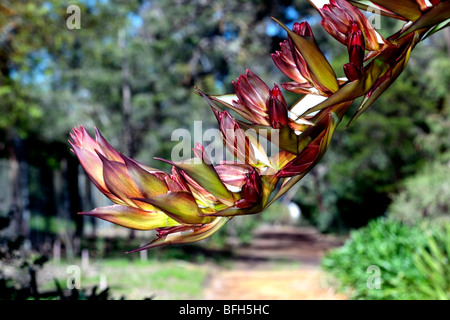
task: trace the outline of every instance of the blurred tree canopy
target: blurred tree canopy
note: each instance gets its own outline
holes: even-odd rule
[[[139,155],[151,161],[150,155],[163,155],[171,149],[167,142],[174,128],[192,126],[193,120],[209,121],[204,115],[205,105],[193,92],[194,85],[213,91],[229,91],[231,82],[249,66],[263,75],[271,70],[270,54],[273,40],[265,34],[271,15],[293,20],[292,1],[279,1],[268,3],[261,1],[216,1],[212,4],[207,1],[146,1],[142,0],[120,1],[79,1],[81,29],[68,29],[65,22],[72,14],[66,10],[73,2],[52,0],[32,1],[6,1],[1,7],[1,85],[2,109],[5,115],[0,121],[0,129],[4,132],[14,131],[22,138],[36,135],[45,140],[66,141],[69,129],[80,123],[88,126],[97,125],[124,152],[135,156],[145,143],[145,150]],[[304,3],[296,8],[305,7]]]

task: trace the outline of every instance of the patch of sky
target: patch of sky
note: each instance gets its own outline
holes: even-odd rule
[[[295,20],[299,19],[299,14],[295,8],[291,6],[287,7],[285,12],[286,16],[289,20]]]
[[[130,12],[127,17],[130,23],[130,32],[131,36],[132,36],[136,35],[139,29],[143,26],[144,22],[141,16],[133,12]]]
[[[47,71],[51,66],[51,60],[50,56],[46,50],[42,49],[34,52],[30,54],[29,59],[33,61],[30,65],[27,72],[21,72],[15,69],[11,70],[11,78],[16,81],[20,82],[25,85],[34,84],[39,84],[42,90],[45,85],[49,83],[49,75]],[[35,67],[31,68],[31,65],[35,65]]]
[[[233,25],[227,22],[226,24],[225,22],[225,29],[223,35],[224,38],[228,41],[232,40],[238,37],[238,31],[233,26]]]
[[[285,11],[285,15],[288,21],[282,21],[288,28],[292,29],[295,22],[299,22],[307,19],[309,24],[312,25],[319,23],[321,19],[320,15],[316,15],[310,16],[301,15],[293,6],[289,6],[284,9]],[[271,18],[266,25],[266,34],[271,37],[279,36],[280,37],[285,37],[285,31],[274,21]]]

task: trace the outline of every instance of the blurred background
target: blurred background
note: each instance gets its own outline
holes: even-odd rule
[[[287,36],[269,17],[276,17],[290,26],[296,21],[308,20],[320,46],[332,63],[338,76],[344,76],[342,65],[348,61],[347,50],[324,32],[320,25],[320,15],[304,0],[251,1],[119,0],[0,0],[0,299],[241,299],[395,299],[450,298],[450,229],[448,225],[450,203],[450,29],[444,29],[414,49],[408,68],[370,110],[348,129],[342,125],[335,134],[331,148],[318,166],[277,203],[260,215],[234,219],[209,239],[195,244],[161,248],[129,255],[123,253],[151,241],[154,233],[127,230],[103,221],[80,216],[76,213],[107,205],[108,201],[88,180],[67,143],[72,126],[84,125],[92,135],[96,125],[111,145],[126,155],[152,166],[167,168],[152,157],[169,158],[174,144],[170,136],[177,127],[193,130],[194,121],[203,121],[203,129],[216,126],[215,119],[204,100],[194,94],[194,85],[211,94],[233,93],[231,82],[248,68],[269,84],[288,81],[273,63],[270,56]],[[390,19],[381,19],[379,32],[387,37],[402,25]],[[296,98],[284,91],[289,103]],[[227,296],[227,288],[235,288],[232,296]],[[244,282],[252,277],[256,279],[252,285]],[[278,280],[269,291],[271,278]],[[268,289],[262,292],[256,283]]]

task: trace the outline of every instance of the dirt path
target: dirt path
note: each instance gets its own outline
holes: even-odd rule
[[[341,245],[343,240],[319,234],[314,228],[275,227],[259,229],[255,234],[254,239],[250,245],[236,250],[236,259],[231,268],[219,270],[211,279],[210,284],[205,292],[205,299],[214,300],[323,300],[345,299],[345,296],[337,294],[328,286],[326,277],[319,269],[320,259],[327,250]]]

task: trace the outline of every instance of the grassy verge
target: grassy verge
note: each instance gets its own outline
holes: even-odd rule
[[[81,261],[65,262],[56,263],[48,262],[40,274],[41,289],[46,290],[54,289],[54,279],[58,280],[62,287],[66,288],[67,279],[73,274],[67,271],[70,265],[80,266],[80,279],[81,289],[91,290],[94,286],[100,286],[101,278],[105,279],[110,292],[110,296],[114,299],[138,300],[148,298],[159,300],[176,300],[203,299],[203,289],[209,273],[208,265],[177,260],[159,261],[152,260],[144,261],[123,258],[115,259],[96,259],[87,267],[81,269]]]

